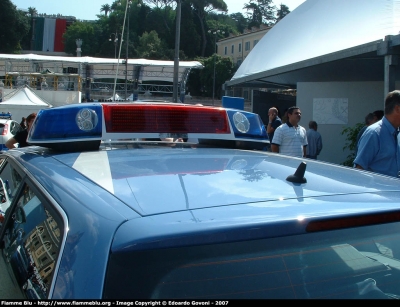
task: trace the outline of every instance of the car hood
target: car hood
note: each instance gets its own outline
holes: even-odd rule
[[[72,167],[113,194],[141,215],[152,215],[164,213],[241,204],[256,205],[277,202],[281,205],[294,201],[302,205],[324,199],[329,198],[330,202],[352,200],[362,204],[372,199],[371,205],[375,206],[380,202],[397,202],[400,190],[400,180],[333,164],[323,163],[313,160],[296,158],[260,151],[249,151],[225,149],[189,148],[163,148],[159,149],[143,149],[115,150],[55,155],[55,158]],[[302,162],[306,162],[305,183],[293,183],[286,180],[288,176],[293,175]]]

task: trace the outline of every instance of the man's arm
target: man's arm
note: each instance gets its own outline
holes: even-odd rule
[[[271,144],[271,151],[277,153],[279,153],[279,145],[275,144]]]
[[[275,114],[271,114],[270,116],[269,114],[269,121],[267,125],[267,133],[269,133],[269,134],[273,133],[275,129],[272,125],[273,121],[275,120],[276,116]]]
[[[355,168],[366,170],[369,170],[380,147],[379,144],[379,138],[377,134],[371,130],[367,129],[362,135],[359,141],[356,156],[353,162]]]
[[[272,123],[269,122],[267,126],[267,133],[269,134],[274,132],[276,130],[274,129],[276,128],[272,127]]]
[[[306,151],[307,145],[303,146],[303,157],[306,157]]]
[[[19,142],[13,137],[11,138],[7,141],[6,141],[5,145],[8,149],[12,149],[16,148],[15,144]]]

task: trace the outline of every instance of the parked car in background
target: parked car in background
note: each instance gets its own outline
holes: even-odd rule
[[[19,131],[22,129],[20,125],[17,121],[10,119],[11,116],[4,115],[0,114],[0,150],[8,150],[8,149],[5,145],[6,142],[11,138]]]

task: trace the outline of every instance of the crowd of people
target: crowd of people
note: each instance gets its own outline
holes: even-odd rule
[[[400,149],[398,140],[398,136],[400,129],[400,90],[395,90],[387,94],[385,101],[385,109],[372,112],[367,114],[365,118],[365,125],[360,131],[357,136],[356,154],[354,161],[354,167],[360,169],[366,170],[398,178],[400,175]],[[318,124],[314,121],[310,121],[308,130],[299,125],[301,118],[301,111],[299,107],[294,106],[285,110],[285,115],[279,118],[277,108],[273,107],[268,110],[269,121],[266,128],[271,146],[270,148],[272,152],[298,157],[305,157],[316,160],[322,149],[322,140],[321,135],[317,130]]]

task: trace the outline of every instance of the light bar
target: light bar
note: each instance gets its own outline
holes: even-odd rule
[[[213,141],[218,145],[225,146],[223,142],[252,141],[263,147],[268,139],[265,128],[258,114],[233,109],[166,103],[84,103],[40,110],[29,132],[28,142],[33,145],[37,145],[63,151],[98,150],[101,140],[111,140],[173,137],[196,138],[208,145],[207,140]]]
[[[225,110],[202,107],[191,107],[183,105],[170,105],[166,104],[152,105],[135,105],[130,104],[126,105],[103,105],[106,128],[107,133],[120,132],[155,133],[230,133],[227,115]]]
[[[9,113],[5,113],[4,112],[0,113],[0,119],[12,119],[12,114],[8,112]]]

